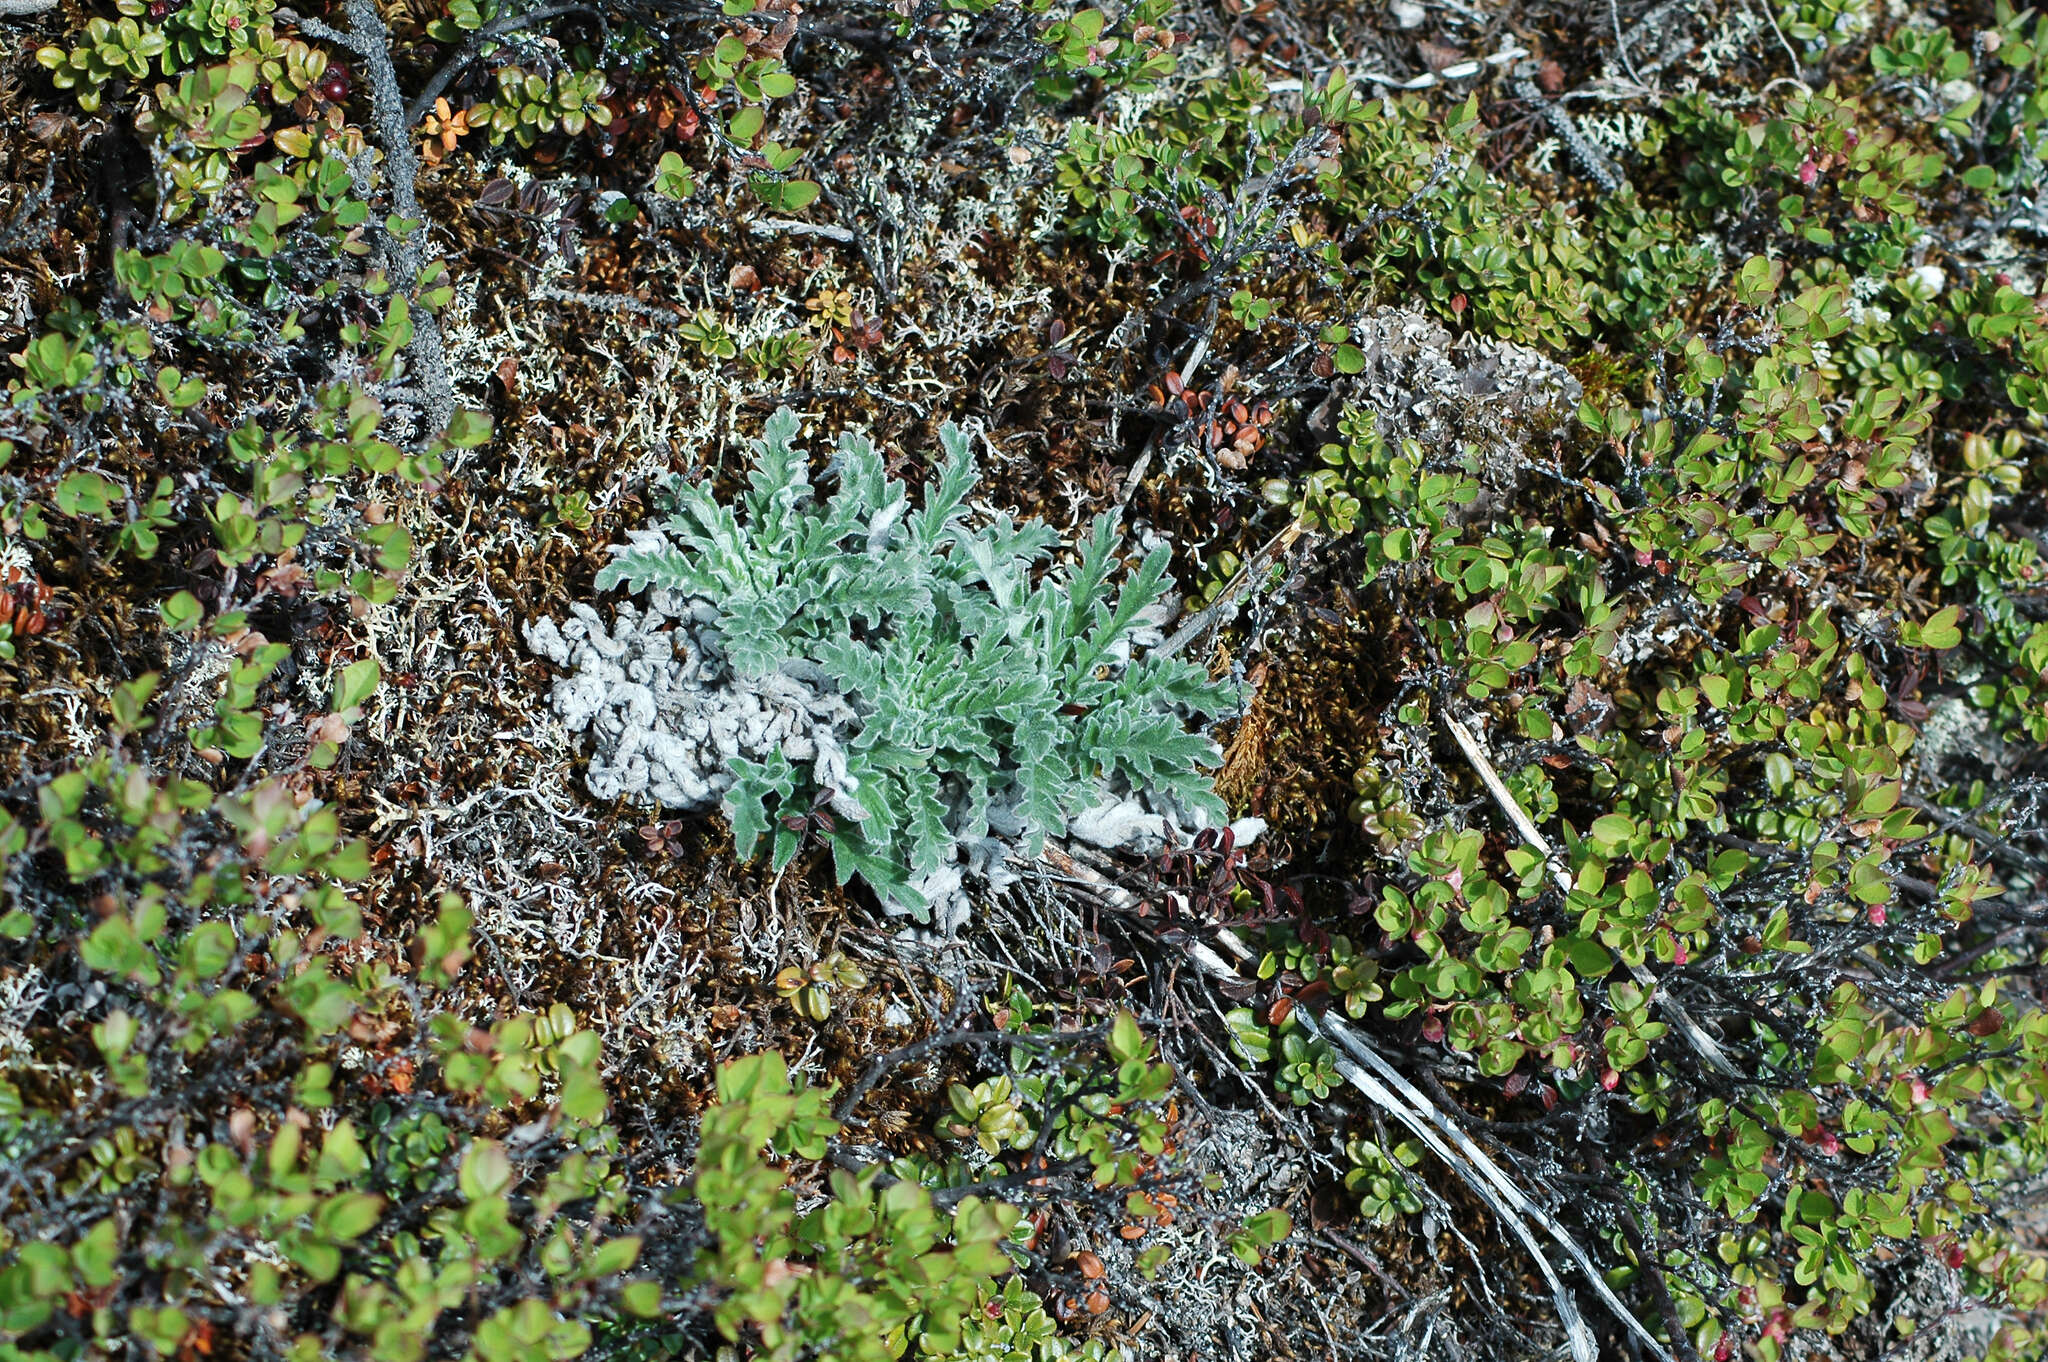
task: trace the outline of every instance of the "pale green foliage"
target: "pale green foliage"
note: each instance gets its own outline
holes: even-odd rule
[[[987,836],[992,806],[1014,808],[1030,842],[1064,832],[1068,816],[1099,802],[1104,789],[1169,795],[1186,808],[1222,813],[1200,768],[1215,756],[1211,742],[1186,730],[1185,717],[1216,714],[1231,694],[1192,664],[1154,655],[1127,662],[1131,637],[1165,585],[1168,549],[1154,549],[1112,597],[1117,537],[1112,516],[1099,516],[1075,563],[1036,573],[1059,541],[1051,527],[998,515],[988,525],[970,526],[965,505],[977,479],[971,437],[950,423],[940,433],[945,456],[916,510],[869,440],[842,435],[831,468],[837,491],[823,500],[814,493],[795,414],[785,409],[768,420],[738,509],[720,504],[706,484],[683,485],[661,538],[643,535],[598,576],[599,587],[661,588],[714,602],[724,649],[737,672],[760,676],[793,663],[831,676],[862,718],[849,744],[847,789],[864,816],[826,829],[843,882],[856,870],[881,892],[907,897],[907,880],[942,866],[956,841]],[[778,820],[814,807],[806,773],[778,755],[761,764],[736,759],[729,805],[742,853],[773,827],[777,868],[795,855],[799,835]]]
[[[40,1065],[72,1104],[62,1119],[37,1102],[41,1075],[14,1061],[0,1063],[0,1159],[59,1194],[0,1206],[0,1359],[17,1362],[125,1355],[138,1338],[157,1356],[193,1355],[234,1326],[252,1330],[258,1356],[412,1362],[428,1357],[515,1362],[667,1346],[666,1330],[720,1331],[759,1344],[758,1357],[884,1361],[905,1355],[1047,1360],[1068,1356],[1036,1296],[1008,1277],[1022,1211],[967,1195],[937,1206],[928,1187],[883,1170],[831,1170],[829,1199],[798,1214],[794,1165],[817,1166],[838,1130],[826,1090],[796,1086],[774,1051],[727,1064],[702,1125],[691,1200],[643,1181],[624,1157],[602,1076],[601,1040],[563,1003],[478,1024],[453,1009],[450,992],[472,956],[472,913],[448,894],[414,940],[406,974],[381,961],[344,971],[319,943],[362,936],[362,914],[340,887],[369,873],[366,844],[341,840],[334,811],[271,784],[209,810],[243,835],[241,854],[221,846],[204,874],[186,875],[164,853],[195,834],[209,805],[203,788],[110,756],[45,784],[32,828],[0,812],[0,887],[24,883],[29,837],[64,848],[69,879],[106,887],[110,910],[90,929],[65,912],[0,915],[0,942],[53,942],[125,1005],[102,1009],[85,1051]],[[1156,1104],[1170,1079],[1132,1017],[1119,1013],[1105,1044],[1131,1104]],[[643,1263],[634,1222],[678,1214],[703,1221],[703,1249]],[[1110,1124],[1076,1112],[1065,1126],[1106,1185],[1130,1174]],[[369,1060],[347,1058],[352,1040],[384,1024],[398,1033]],[[292,929],[270,895],[288,896],[318,934]],[[115,808],[127,835],[93,831],[100,804]],[[1156,1118],[1133,1112],[1116,1129],[1156,1127]]]
[[[699,1264],[700,1279],[722,1294],[714,1319],[728,1339],[757,1336],[765,1358],[812,1356],[855,1362],[882,1362],[902,1355],[912,1339],[921,1339],[927,1354],[950,1355],[960,1346],[962,1324],[1012,1268],[1002,1245],[1022,1216],[1015,1207],[965,1196],[949,1214],[934,1207],[930,1190],[914,1182],[888,1179],[878,1166],[857,1174],[839,1168],[830,1172],[831,1200],[800,1216],[788,1173],[762,1156],[821,1158],[837,1125],[826,1112],[826,1092],[792,1086],[781,1055],[771,1052],[736,1060],[718,1073],[718,1104],[705,1117],[695,1185],[715,1245]]]

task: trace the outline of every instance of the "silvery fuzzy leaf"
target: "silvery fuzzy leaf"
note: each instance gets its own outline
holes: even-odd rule
[[[813,492],[794,414],[777,412],[758,442],[739,506],[718,505],[706,480],[680,486],[664,529],[633,532],[599,580],[659,592],[644,620],[622,605],[612,631],[593,612],[581,636],[559,635],[584,689],[575,694],[601,749],[591,775],[637,792],[629,766],[657,748],[664,753],[660,789],[723,789],[742,854],[753,854],[768,831],[778,867],[796,855],[805,835],[779,823],[787,813],[826,807],[835,821],[824,832],[842,880],[860,874],[893,911],[929,912],[916,885],[934,885],[990,832],[1036,846],[1106,800],[1151,796],[1153,810],[1177,807],[1222,815],[1204,771],[1218,755],[1184,720],[1225,711],[1235,697],[1195,665],[1138,653],[1158,633],[1169,552],[1155,548],[1116,590],[1120,542],[1113,517],[1098,517],[1057,568],[1040,568],[1061,540],[1050,526],[997,514],[977,524],[967,505],[977,479],[973,438],[950,424],[941,431],[942,456],[916,509],[868,439],[842,436],[826,473],[837,489],[823,502]],[[964,912],[964,888],[948,880],[944,915]]]

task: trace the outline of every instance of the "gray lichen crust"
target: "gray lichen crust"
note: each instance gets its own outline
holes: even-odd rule
[[[622,601],[610,627],[591,605],[575,604],[565,625],[544,618],[528,625],[525,638],[533,652],[573,672],[554,687],[551,705],[571,732],[590,730],[597,742],[585,779],[592,796],[606,800],[623,796],[668,808],[694,810],[716,805],[735,782],[727,764],[737,757],[764,762],[773,751],[794,762],[810,762],[818,786],[836,791],[846,788],[846,757],[841,738],[858,729],[858,717],[841,695],[780,671],[759,676],[736,675],[724,658],[715,627],[716,606],[654,589],[643,609]],[[835,793],[830,801],[852,817],[860,814],[848,795]]]
[[[1381,434],[1388,438],[1413,437],[1429,446],[1464,440],[1488,444],[1527,427],[1558,419],[1574,410],[1581,396],[1580,384],[1562,366],[1526,346],[1473,334],[1455,338],[1443,325],[1418,310],[1389,307],[1375,312],[1354,328],[1353,342],[1363,355],[1364,367],[1350,382],[1350,399],[1377,413]]]

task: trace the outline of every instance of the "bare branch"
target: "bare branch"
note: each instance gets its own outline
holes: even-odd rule
[[[280,8],[275,15],[310,36],[339,44],[355,54],[370,89],[375,134],[384,154],[384,169],[395,215],[416,225],[403,240],[382,233],[393,285],[406,294],[413,293],[427,261],[423,250],[425,218],[417,197],[419,165],[392,56],[389,33],[374,0],[344,0],[350,28],[346,33],[318,20]],[[405,349],[421,394],[426,438],[445,431],[456,408],[453,387],[438,319],[425,307],[414,307],[411,316],[414,335]]]
[[[851,245],[857,241],[856,233],[845,227],[834,224],[816,223],[778,217],[756,219],[749,223],[749,231],[755,236],[770,237],[781,234],[815,236]]]

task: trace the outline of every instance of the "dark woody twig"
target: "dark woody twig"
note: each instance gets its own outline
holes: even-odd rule
[[[421,242],[425,219],[416,194],[419,165],[390,48],[390,35],[374,0],[344,0],[350,27],[345,33],[320,20],[278,9],[277,19],[297,26],[306,35],[343,46],[357,57],[371,94],[374,131],[383,151],[385,175],[395,216],[415,225],[402,240],[385,233],[386,254],[393,284],[404,294],[414,291],[426,264]],[[423,435],[430,438],[446,429],[455,409],[453,386],[437,318],[425,307],[414,307],[411,315],[413,336],[405,349],[422,396],[420,403],[425,418]]]

